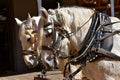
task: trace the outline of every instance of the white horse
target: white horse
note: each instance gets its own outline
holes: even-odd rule
[[[19,38],[21,42],[23,53],[23,58],[25,62],[28,67],[33,68],[37,66],[39,62],[37,58],[37,54],[38,55],[36,52],[37,48],[36,49],[37,45],[35,42],[36,42],[36,34],[37,26],[33,27],[33,25],[37,25],[36,24],[39,25],[38,24],[40,17],[35,17],[31,18],[31,17],[28,13],[28,17],[27,20],[22,21],[17,18],[14,19],[16,20],[18,27],[19,25]],[[37,23],[35,24],[32,23]]]
[[[53,34],[53,25],[52,23],[52,27],[50,23],[54,21],[53,20],[52,18],[56,16],[52,15],[49,15],[47,11],[45,10],[47,9],[42,8],[41,11],[41,21],[39,23],[39,29],[37,29],[41,31],[38,32],[38,37],[39,35],[38,39],[41,39],[37,41],[39,41],[39,46],[41,47],[37,47],[41,50],[43,49],[41,49],[42,47],[40,46],[51,46],[53,45],[56,50],[58,50],[58,54],[56,51],[55,50],[55,54],[56,56],[56,52],[58,55],[59,51],[63,53],[64,54],[59,54],[59,56],[66,55],[64,56],[68,56],[70,53],[70,48],[69,50],[70,46],[70,43],[68,39],[66,38],[62,38],[64,39],[60,40],[60,42],[57,43],[57,41],[59,41],[58,36],[59,38],[58,34],[57,34],[52,35],[52,36],[54,36],[55,43],[53,40],[53,37],[51,38],[51,33],[52,34]],[[59,59],[58,62],[59,60],[58,68],[64,73],[65,66],[68,61],[67,59],[59,58],[57,59]],[[77,66],[71,65],[70,64],[71,72],[75,72],[73,71],[77,70],[77,68],[79,65]],[[78,73],[75,77],[75,79],[81,79],[81,73],[82,72]],[[54,10],[51,9],[50,12],[51,10],[50,14],[54,14]],[[66,75],[70,73],[68,69],[68,73],[67,71]],[[45,27],[45,31],[44,32],[43,27]],[[50,35],[50,36],[46,36],[46,35]],[[49,41],[49,42],[46,41],[50,40]],[[54,50],[53,51],[54,53]]]
[[[42,53],[39,53],[39,49],[38,51],[37,48],[38,43],[37,36],[38,25],[40,18],[40,16],[35,16],[31,17],[29,13],[28,15],[28,19],[23,21],[22,21],[17,18],[15,18],[16,21],[19,27],[19,36],[22,46],[23,54],[23,58],[25,62],[28,67],[33,68],[37,66],[39,64],[43,65],[42,64],[46,67],[44,68],[48,70],[55,68],[56,66],[55,61],[57,61],[57,58],[54,62],[53,55],[50,51],[42,51]],[[39,62],[40,60],[40,64]]]
[[[39,35],[38,40],[39,38],[41,39],[39,43],[39,47],[38,47],[41,51],[41,47],[53,44],[55,41],[46,44],[45,40],[49,37],[44,36],[47,34],[47,35],[49,34],[50,36],[50,33],[46,33],[46,27],[49,29],[47,30],[53,30],[53,32],[56,31],[56,34],[61,33],[63,34],[63,38],[65,37],[69,38],[70,43],[69,47],[70,51],[68,55],[80,55],[77,53],[82,47],[84,42],[85,36],[86,36],[89,29],[92,21],[92,17],[95,12],[91,9],[78,7],[70,7],[72,8],[66,7],[68,8],[62,8],[54,10],[49,10],[51,11],[50,14],[52,15],[48,15],[47,11],[44,9],[40,12],[42,12],[42,21],[40,21]],[[104,58],[103,59],[97,60],[94,62],[89,63],[89,62],[86,65],[86,67],[84,67],[83,72],[87,77],[88,79],[93,80],[119,80],[120,78],[120,73],[119,68],[118,66],[120,65],[119,61],[113,60],[115,59]],[[112,52],[114,53],[116,58],[119,58],[119,46],[120,46],[116,41],[117,40],[118,42],[120,38],[119,34],[117,34],[113,36],[113,45],[111,51]],[[119,30],[119,23],[116,23],[112,25],[112,30]],[[112,22],[119,21],[119,19],[113,17],[111,18],[110,18]],[[51,25],[54,26],[49,28],[48,25],[46,26],[46,24],[52,23],[50,22],[54,23]],[[106,55],[110,57],[111,54],[108,54]],[[104,22],[99,23],[102,25]],[[118,56],[118,57],[116,56],[117,54]],[[68,36],[66,35],[69,34]],[[52,36],[54,36],[53,34]],[[54,39],[53,37],[52,39]],[[92,60],[88,60],[90,61]],[[44,24],[41,24],[42,23]]]
[[[49,45],[47,46],[51,45],[52,41],[51,43],[52,40],[50,35],[49,37],[49,34],[52,34],[52,31],[51,26],[52,28],[51,24],[50,27],[49,25],[51,22],[51,17],[49,16],[52,16],[47,14],[49,13],[44,13],[44,9],[45,11],[47,10],[43,8],[42,10],[41,8],[41,16],[40,14],[41,18],[39,22],[38,37],[39,41],[38,39],[40,45],[40,42],[44,42],[40,40],[44,39],[41,37],[41,33],[42,33],[40,28],[42,28],[42,26],[47,26],[46,30],[48,27],[48,29],[45,34],[46,34],[47,38],[47,39],[44,40],[45,44],[45,45]],[[68,48],[69,40],[67,38],[65,39],[63,39],[59,45],[59,43],[57,44],[56,42],[56,48],[60,45],[61,46],[60,50],[65,53],[68,54],[69,50],[68,52],[69,46]],[[53,57],[57,58],[56,59],[57,64],[56,65],[63,73],[64,71],[64,67],[67,61],[68,60],[61,59],[56,56],[56,52],[55,55]],[[46,47],[43,49],[42,50],[39,46],[38,49],[38,50],[42,51],[40,52],[41,54],[43,50],[44,51],[46,51],[44,52],[49,51],[52,52],[53,55],[54,52],[48,49],[47,51],[47,48]],[[54,35],[57,36],[54,38],[58,38],[58,35]]]

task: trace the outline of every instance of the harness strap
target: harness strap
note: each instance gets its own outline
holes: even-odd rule
[[[83,45],[83,48],[79,50],[80,51],[76,53],[81,53],[76,56],[77,57],[73,56],[75,57],[71,59],[70,62],[67,63],[65,67],[69,64],[72,63],[78,63],[80,61],[81,64],[83,64],[81,65],[86,64],[86,60],[82,61],[80,60],[84,58],[85,60],[85,56],[89,53],[87,52],[92,48],[94,43],[96,39],[95,39],[98,32],[102,27],[102,25],[100,23],[101,19],[100,21],[100,15],[101,17],[100,13],[96,12],[93,17],[92,20],[92,22],[88,32],[85,38],[82,47]],[[73,73],[70,75],[68,76],[71,77],[72,77],[80,71],[82,67],[79,67],[78,70],[77,70]]]
[[[116,34],[119,34],[120,32],[120,30],[117,30],[113,32],[112,33],[102,37],[99,39],[96,40],[101,41],[107,39],[107,38]]]
[[[116,55],[116,54],[106,50],[102,48],[97,48],[93,47],[91,50],[91,51],[96,53],[101,54],[109,58],[120,61],[120,56]],[[108,55],[109,54],[111,55]]]
[[[96,16],[98,16],[98,13],[96,12],[93,17],[92,20],[92,22],[88,32],[86,35],[86,37],[84,39],[83,46],[82,44],[83,48],[79,50],[80,51],[76,53],[80,53],[79,57],[77,54],[77,57],[73,56],[76,57],[72,59],[75,60],[75,61],[82,58],[83,56],[84,58],[86,54],[87,55],[86,53],[90,47],[90,45],[91,47],[93,43],[97,32],[96,32],[99,19],[100,18]],[[100,25],[99,27],[101,27]],[[88,48],[88,46],[89,46],[89,47]]]
[[[23,55],[36,55],[34,52],[36,51],[24,50],[23,51]]]
[[[115,21],[117,22],[114,22],[103,24],[103,26],[114,25],[112,24],[120,23],[120,21]]]
[[[77,55],[72,55],[72,57],[70,56],[62,56],[60,57],[67,59],[65,58],[70,58],[70,61],[67,63],[66,63],[64,71],[64,76],[65,76],[67,65],[71,64],[69,63],[75,64],[73,63],[77,63],[79,62],[77,61],[83,60],[84,57],[84,61],[82,61],[78,64],[82,64],[82,66],[81,66],[74,72],[67,77],[71,79],[72,77],[73,79],[73,75],[74,76],[84,67],[86,63],[86,59],[85,58],[87,54],[88,56],[89,51],[90,51],[94,44],[95,41],[96,43],[96,38],[98,31],[105,26],[105,27],[109,25],[115,24],[116,23],[120,23],[120,21],[114,22],[110,22],[110,19],[104,14],[97,12],[95,12],[86,23],[81,26],[81,27],[76,30],[78,31],[80,29],[92,18],[92,22],[88,31],[88,32],[85,37],[83,41],[82,47],[83,45],[82,49],[81,49],[76,53],[80,53],[76,56]],[[120,33],[120,31],[116,31],[118,32],[115,32],[106,36],[103,37],[99,39],[97,39],[98,40],[100,41],[105,39],[113,35]],[[75,32],[68,33],[68,32],[61,29],[59,29],[63,32],[61,33],[64,33],[69,36],[67,36],[68,40],[70,36],[67,34],[71,34]],[[108,53],[109,51],[108,52],[104,50],[98,49],[100,50],[96,50],[96,53],[102,53],[100,52],[104,51],[104,53]],[[114,56],[113,57],[111,56],[109,57],[113,58]],[[60,17],[59,14],[58,17]],[[59,19],[58,20],[59,22]],[[109,21],[106,21],[107,20]],[[118,58],[119,60],[119,57]]]
[[[71,74],[68,75],[68,79],[72,79],[77,73],[83,69],[84,66],[85,68],[85,65],[80,66],[76,71],[75,71]]]

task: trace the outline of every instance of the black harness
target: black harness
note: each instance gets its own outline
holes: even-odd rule
[[[86,53],[90,51],[87,51],[92,48],[90,47],[94,47],[93,46],[98,48],[98,47],[102,48],[104,46],[101,44],[104,44],[104,40],[102,40],[102,42],[98,40],[104,35],[106,34],[104,33],[108,33],[109,35],[108,31],[109,32],[111,31],[111,27],[109,27],[110,29],[110,31],[108,29],[107,28],[105,32],[105,28],[104,25],[111,23],[110,19],[109,19],[108,15],[107,15],[103,13],[96,12],[96,14],[95,12],[92,18],[92,22],[88,31],[88,32],[85,37],[83,42],[82,47],[79,51],[78,53],[77,51],[78,55],[74,55],[70,56],[74,58],[72,59],[75,59],[75,61],[80,59],[80,60],[88,54]],[[106,22],[103,24],[101,24],[101,22]],[[110,47],[109,52],[111,49]],[[112,38],[109,39],[112,40]]]
[[[76,60],[80,60],[84,57],[89,55],[86,54],[89,53],[89,49],[90,51],[92,47],[101,48],[105,47],[104,48],[104,49],[107,48],[102,45],[107,41],[104,42],[104,40],[102,41],[98,41],[100,38],[106,34],[110,34],[106,32],[108,31],[107,28],[105,33],[105,27],[107,27],[103,25],[106,24],[111,23],[110,19],[109,19],[108,15],[107,15],[103,13],[96,12],[93,17],[92,20],[92,22],[88,32],[84,40],[82,49],[80,49],[78,53],[80,54],[80,56],[75,58]],[[110,27],[110,31],[112,27],[110,25],[109,29]],[[110,41],[112,41],[112,37],[111,36]],[[112,48],[109,48],[109,52],[111,49]],[[102,23],[103,22],[105,23]]]
[[[75,76],[84,66],[85,68],[86,62],[92,62],[98,60],[98,58],[103,58],[104,56],[100,54],[99,55],[97,51],[95,51],[95,49],[101,48],[109,52],[110,51],[111,51],[113,43],[112,42],[113,38],[110,36],[108,36],[104,38],[104,36],[109,35],[112,33],[112,27],[111,25],[116,23],[120,23],[119,22],[115,22],[111,23],[111,21],[108,15],[104,13],[97,12],[96,11],[92,17],[92,22],[89,29],[87,34],[84,39],[82,47],[77,53],[77,55],[73,55],[67,56],[62,54],[62,52],[59,52],[58,47],[57,47],[59,44],[60,40],[62,40],[60,33],[61,33],[65,35],[66,38],[67,36],[68,40],[70,36],[69,34],[66,30],[62,29],[59,30],[62,32],[58,33],[56,33],[56,28],[54,31],[53,35],[56,34],[54,37],[57,35],[59,35],[59,39],[58,37],[56,41],[55,39],[57,38],[54,39],[53,37],[54,42],[53,40],[53,45],[50,47],[46,46],[42,46],[43,48],[54,51],[57,53],[61,54],[61,58],[66,58],[64,59],[68,58],[70,61],[67,63],[66,63],[64,71],[64,77],[65,75],[67,66],[70,64],[81,64],[81,65],[76,71],[71,74],[68,75],[69,80],[70,79],[74,77],[72,76]],[[120,31],[117,32],[120,33]],[[63,38],[65,37],[63,36],[62,36]],[[91,50],[93,50],[94,48],[94,51]],[[112,57],[111,55],[110,57]]]
[[[64,71],[64,75],[65,77],[65,72],[68,64],[81,64],[81,65],[76,71],[71,74],[68,75],[69,80],[70,79],[74,77],[72,76],[75,76],[84,66],[85,68],[86,62],[92,62],[96,60],[98,60],[98,58],[100,58],[105,57],[93,51],[92,52],[92,48],[103,48],[104,50],[111,51],[113,43],[112,42],[113,38],[111,37],[105,38],[107,39],[100,40],[98,39],[101,39],[103,36],[111,34],[112,28],[112,26],[107,27],[109,26],[106,25],[110,25],[112,24],[108,15],[103,13],[97,12],[93,15],[93,16],[91,25],[87,34],[84,40],[82,48],[79,50],[78,55],[75,55],[74,57],[74,55],[70,57],[70,61],[66,64]]]

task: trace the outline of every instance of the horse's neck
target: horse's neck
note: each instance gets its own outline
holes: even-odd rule
[[[75,14],[74,12],[74,17],[73,21],[74,21],[72,25],[70,26],[71,28],[71,30],[75,30],[74,27],[75,29],[76,27],[76,31],[70,31],[75,33],[71,36],[70,40],[72,48],[73,49],[76,51],[78,51],[81,47],[81,45],[89,29],[91,23],[91,19],[89,18],[93,15],[93,11],[85,11],[87,12],[83,11],[85,12],[80,11],[76,11],[79,13]],[[83,26],[81,25],[86,24]]]
[[[62,22],[62,26],[66,31],[67,29],[68,33],[72,33],[73,31],[73,33],[70,38],[70,47],[72,48],[70,48],[72,52],[75,52],[79,50],[82,43],[88,31],[89,27],[91,23],[91,20],[88,19],[92,16],[92,14],[95,12],[90,9],[82,8],[77,8],[73,7],[71,8],[67,7],[69,8],[63,8],[57,9],[58,12],[61,16],[62,14],[62,20],[61,18]],[[84,23],[85,25],[82,27],[82,26]],[[80,29],[78,28],[83,27]]]
[[[84,26],[84,28],[81,28],[79,31],[75,32],[75,34],[70,37],[70,42],[71,52],[76,52],[77,50],[77,52],[82,48],[84,39],[88,31],[89,27],[90,24],[87,25],[89,26]]]

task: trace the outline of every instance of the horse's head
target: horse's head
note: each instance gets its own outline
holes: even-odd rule
[[[27,66],[32,67],[34,67],[38,65],[38,62],[37,57],[38,59],[37,54],[38,54],[37,51],[37,39],[36,34],[37,36],[37,31],[36,30],[38,29],[38,25],[37,27],[40,17],[41,16],[36,17],[32,17],[32,19],[28,13],[28,19],[24,21],[22,21],[17,18],[15,18],[16,21],[19,27],[19,37],[21,42],[23,53],[23,57],[25,62]]]
[[[39,37],[38,36],[39,42],[39,48],[42,52],[43,51],[47,52],[48,51],[52,53],[51,56],[51,58],[55,59],[55,60],[51,61],[50,65],[52,63],[56,63],[53,65],[57,66],[58,64],[58,60],[57,55],[55,51],[55,50],[59,49],[59,45],[60,45],[58,41],[60,41],[60,40],[59,36],[57,32],[55,32],[54,27],[54,23],[52,18],[53,16],[48,13],[46,9],[42,8],[40,12],[41,12],[41,19],[39,23],[39,29],[38,33]],[[50,60],[50,55],[49,57],[48,55],[49,58],[46,59]],[[48,54],[43,54],[46,55]],[[54,61],[56,62],[53,62]]]

